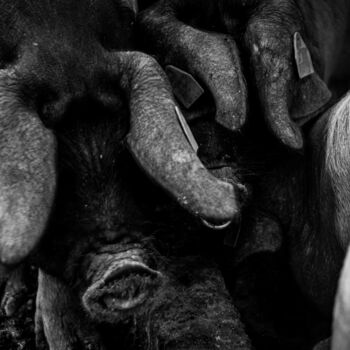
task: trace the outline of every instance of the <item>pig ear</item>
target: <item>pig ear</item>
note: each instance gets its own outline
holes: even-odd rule
[[[321,112],[327,105],[330,100],[332,95],[325,82],[321,79],[317,73],[314,73],[300,80],[297,84],[296,94],[293,99],[292,107],[291,112],[292,119],[300,125],[304,124],[306,122]]]
[[[0,262],[6,264],[17,264],[27,256],[35,247],[44,231],[49,214],[54,195],[56,178],[55,177],[55,141],[52,132],[45,128],[36,113],[23,106],[15,92],[16,84],[5,76],[0,76]]]
[[[178,12],[186,12],[189,1],[168,1],[158,1],[151,9],[144,10],[140,15],[140,20],[138,24],[139,30],[138,34],[146,49],[156,55],[162,65],[167,66],[171,65],[185,71],[194,77],[212,93],[216,107],[216,121],[229,130],[238,130],[245,124],[247,115],[247,90],[238,48],[233,38],[229,36],[210,32],[201,31],[182,22],[178,18]],[[198,0],[195,5],[197,11],[203,11],[207,7]]]
[[[130,151],[138,163],[150,177],[176,199],[178,203],[194,215],[215,224],[221,224],[231,220],[238,214],[238,209],[233,185],[218,179],[212,175],[208,171],[200,161],[181,128],[179,121],[176,115],[176,107],[170,86],[164,73],[156,61],[141,53],[124,53],[118,55],[120,67],[124,67],[124,85],[129,96],[131,117],[128,144]]]
[[[318,112],[330,98],[330,94],[326,86],[315,72],[310,53],[299,31],[301,27],[298,8],[293,5],[289,6],[289,1],[282,20],[278,20],[275,14],[280,12],[281,2],[271,2],[265,6],[261,6],[249,22],[245,36],[245,42],[251,54],[253,71],[258,89],[263,112],[268,125],[277,138],[287,147],[297,150],[303,149],[303,136],[297,121],[303,118],[307,118]]]

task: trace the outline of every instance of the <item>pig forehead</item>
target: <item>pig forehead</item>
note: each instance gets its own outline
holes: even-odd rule
[[[55,35],[55,40],[60,40],[60,36],[67,40],[66,33],[72,37],[76,36],[83,31],[88,38],[90,32],[114,30],[117,35],[125,32],[127,25],[132,24],[135,17],[137,9],[136,2],[132,0],[77,0],[73,1],[63,0],[41,1],[43,0],[15,0],[10,4],[4,0],[0,0],[0,7],[2,11],[0,15],[0,36],[4,41],[14,39],[22,40],[30,39],[34,36],[46,36]]]

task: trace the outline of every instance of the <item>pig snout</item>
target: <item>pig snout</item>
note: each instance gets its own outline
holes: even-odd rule
[[[98,276],[85,292],[83,296],[83,304],[92,317],[96,320],[107,322],[114,322],[128,316],[131,312],[135,312],[138,308],[151,298],[158,288],[162,280],[162,274],[158,271],[150,267],[142,249],[131,249],[113,255],[113,260],[108,262],[108,266],[105,271],[101,271],[107,265],[99,263],[99,269],[101,270],[94,274]]]

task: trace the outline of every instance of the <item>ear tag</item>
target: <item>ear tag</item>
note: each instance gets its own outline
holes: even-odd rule
[[[315,72],[311,56],[309,51],[304,41],[299,32],[294,33],[294,52],[299,78],[302,79],[314,73],[316,73]]]
[[[186,72],[172,65],[168,65],[165,69],[173,89],[173,92],[178,101],[187,109],[188,109],[204,94],[204,90],[194,78],[193,76]]]
[[[195,153],[197,153],[199,147],[189,126],[186,121],[180,109],[176,106],[175,105],[175,109],[177,117],[184,133],[188,141],[193,149]]]

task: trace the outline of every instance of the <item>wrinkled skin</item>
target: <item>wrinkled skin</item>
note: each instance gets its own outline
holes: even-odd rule
[[[153,59],[138,52],[126,51],[132,49],[132,26],[135,16],[135,3],[131,1],[96,1],[92,3],[82,0],[73,4],[68,1],[57,1],[51,4],[28,0],[14,2],[11,6],[0,4],[2,11],[0,22],[2,36],[0,42],[2,69],[0,82],[2,123],[1,172],[3,180],[1,187],[2,228],[0,234],[0,258],[3,264],[16,264],[25,258],[38,243],[48,218],[55,191],[55,139],[50,129],[55,129],[69,106],[77,100],[91,99],[106,107],[116,110],[119,101],[114,95],[124,94],[132,117],[127,141],[131,152],[139,164],[149,175],[184,207],[193,214],[215,224],[232,220],[238,211],[234,186],[218,180],[209,174],[191,149],[176,119],[172,94],[162,71]]]
[[[37,317],[38,335],[43,328],[51,348],[68,348],[91,334],[93,346],[99,342],[93,326],[79,329],[50,327],[51,309],[58,310],[52,321],[64,324],[60,319],[71,298],[51,302],[56,280],[51,280],[49,274],[55,276],[81,303],[93,321],[114,323],[121,315],[107,312],[108,307],[126,310],[126,317],[131,316],[128,310],[142,303],[141,311],[149,310],[146,301],[152,304],[152,293],[173,290],[175,296],[182,287],[176,279],[172,279],[167,265],[157,266],[157,254],[152,244],[146,244],[150,237],[146,233],[144,212],[139,206],[149,207],[153,193],[146,195],[143,188],[137,191],[139,178],[132,179],[132,174],[140,172],[136,164],[172,198],[195,218],[202,219],[214,227],[229,223],[238,216],[245,188],[233,175],[230,182],[220,180],[208,172],[187,141],[176,118],[174,98],[164,73],[153,58],[132,50],[132,26],[135,16],[135,2],[130,1],[34,1],[1,2],[0,32],[1,76],[0,82],[2,137],[0,176],[5,181],[0,184],[1,199],[0,261],[7,265],[15,265],[34,254],[33,262],[41,267]],[[223,281],[215,264],[204,262],[201,268],[211,276],[213,288],[219,295],[217,301],[225,305],[210,317],[207,333],[212,342],[221,320],[232,319],[241,330],[237,314],[225,293]],[[13,313],[11,295],[16,294],[20,272],[7,286],[3,304],[8,315]],[[85,320],[80,307],[72,309],[72,318],[78,326]],[[223,324],[223,335],[236,342],[234,331]],[[207,313],[206,303],[202,302],[199,314]],[[242,347],[249,348],[249,343],[243,336]],[[190,308],[199,301],[189,297]],[[100,300],[107,303],[105,308],[100,306]],[[194,259],[198,259],[199,253],[193,252]],[[45,240],[40,242],[45,231]]]
[[[245,123],[248,111],[245,78],[258,94],[263,115],[271,131],[283,144],[292,149],[299,150],[303,148],[303,139],[301,131],[297,124],[302,124],[320,112],[330,100],[331,95],[340,96],[348,89],[350,73],[347,62],[349,58],[348,42],[350,5],[346,0],[330,1],[315,1],[293,0],[273,1],[268,0],[234,1],[227,0],[213,1],[174,1],[153,1],[153,5],[147,8],[139,16],[139,36],[146,51],[153,53],[164,66],[171,64],[177,66],[194,75],[211,91],[216,103],[216,121],[231,130],[240,130]],[[295,32],[300,32],[311,52],[315,73],[300,80],[297,74],[293,46],[293,36]],[[141,9],[149,6],[149,2],[141,2]]]
[[[190,147],[177,121],[174,109],[176,104],[165,76],[156,62],[151,58],[138,52],[128,51],[133,49],[133,25],[137,7],[135,1],[56,1],[28,1],[0,2],[0,59],[1,65],[0,88],[1,131],[0,200],[0,262],[5,265],[2,269],[2,282],[6,280],[11,269],[30,255],[37,246],[44,232],[51,213],[56,190],[56,141],[54,132],[68,109],[74,102],[89,100],[118,113],[120,95],[126,100],[130,116],[130,127],[127,141],[129,150],[146,173],[192,214],[215,225],[229,222],[235,218],[239,211],[239,204],[236,199],[237,186],[219,180],[207,172]],[[18,283],[9,282],[2,305],[8,314],[14,313],[7,304],[16,305],[11,296],[18,294]]]
[[[117,119],[110,110],[91,105],[78,105],[67,114],[66,119],[56,130],[58,145],[58,187],[55,210],[46,235],[37,251],[36,260],[41,268],[38,293],[36,322],[38,347],[43,349],[48,344],[50,349],[89,348],[110,349],[117,345],[124,349],[146,348],[155,349],[251,349],[250,344],[227,291],[220,271],[215,261],[220,252],[220,236],[213,240],[212,233],[204,231],[185,211],[181,210],[150,182],[138,168],[125,147],[124,143],[128,128],[127,111],[122,99]],[[207,163],[212,157],[205,145],[203,151],[207,151]],[[237,174],[231,174],[232,180],[238,181]],[[230,140],[225,131],[220,129],[223,136]],[[215,128],[211,139],[215,141]],[[203,133],[204,142],[207,135]]]

